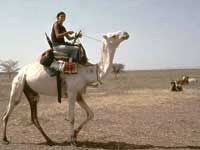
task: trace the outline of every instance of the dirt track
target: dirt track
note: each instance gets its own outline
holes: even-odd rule
[[[101,88],[97,89],[88,89],[88,93],[85,97],[95,114],[95,118],[81,131],[78,139],[79,141],[78,147],[73,149],[118,149],[116,150],[126,149],[200,149],[200,83],[185,89],[184,92],[176,93],[168,91],[168,84],[171,77],[167,76],[169,71],[163,72],[134,72],[124,73],[115,81],[111,75]],[[8,130],[8,138],[12,143],[9,145],[0,145],[0,150],[6,150],[17,149],[21,150],[32,149],[46,149],[50,150],[71,149],[67,142],[69,133],[67,117],[67,99],[64,99],[62,104],[58,104],[54,98],[42,96],[39,105],[39,117],[41,125],[53,140],[59,142],[56,146],[47,146],[43,143],[45,141],[38,131],[30,121],[30,112],[27,100],[23,97],[22,101],[19,106],[15,109],[9,121]],[[0,113],[1,117],[7,106],[9,94],[10,83],[5,82],[1,82]],[[178,76],[184,72],[189,72],[198,79],[200,78],[200,71],[183,71],[178,71],[170,72],[170,76]],[[76,111],[76,125],[80,123],[85,115],[77,104]],[[2,133],[2,125],[0,130]]]

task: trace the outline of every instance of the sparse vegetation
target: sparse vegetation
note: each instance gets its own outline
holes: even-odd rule
[[[93,110],[95,115],[94,119],[81,131],[79,138],[79,142],[77,150],[87,150],[118,149],[122,150],[129,149],[146,149],[150,150],[159,149],[188,149],[189,146],[199,150],[200,130],[199,113],[200,101],[199,103],[200,91],[200,82],[192,86],[188,86],[182,93],[174,93],[169,91],[170,82],[172,78],[177,78],[185,73],[194,77],[200,80],[200,70],[157,70],[155,71],[126,71],[120,76],[119,80],[114,80],[112,74],[104,81],[103,85],[98,88],[88,88],[88,93],[85,97],[85,99]],[[32,125],[30,117],[30,110],[29,105],[26,99],[23,95],[21,104],[15,109],[10,118],[8,129],[8,137],[11,141],[11,145],[4,145],[0,144],[0,149],[12,150],[15,149],[25,150],[29,149],[34,150],[42,149],[47,150],[52,150],[57,149],[61,150],[70,149],[69,143],[61,141],[68,140],[69,130],[69,123],[65,119],[68,114],[68,101],[64,99],[61,104],[57,104],[57,98],[53,97],[41,96],[38,110],[38,114],[41,125],[49,136],[54,140],[61,143],[51,147],[41,143],[45,141],[36,128]],[[4,75],[0,75],[0,116],[2,116],[7,106],[10,92],[10,81],[6,80]],[[81,122],[85,116],[80,107],[76,105],[76,119],[77,123]],[[0,128],[1,133],[3,128]]]
[[[19,69],[19,62],[17,61],[12,60],[10,59],[11,60],[6,60],[4,61],[0,60],[0,70],[8,75],[8,79],[10,80],[12,76],[12,74],[16,73]]]
[[[115,79],[117,79],[117,75],[123,71],[125,67],[125,65],[118,63],[114,63],[112,67],[113,71],[112,72],[114,73],[115,77]]]

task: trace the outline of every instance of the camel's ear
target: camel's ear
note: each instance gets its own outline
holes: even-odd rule
[[[104,34],[103,37],[105,39],[109,38],[107,36],[107,35]]]

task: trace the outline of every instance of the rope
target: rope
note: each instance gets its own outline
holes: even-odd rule
[[[95,38],[87,35],[85,34],[83,34],[83,36],[89,39],[96,40],[94,41],[101,42],[101,40]]]

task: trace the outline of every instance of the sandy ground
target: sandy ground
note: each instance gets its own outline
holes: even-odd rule
[[[63,99],[62,104],[58,104],[55,98],[45,96],[41,96],[41,100],[39,104],[38,113],[40,122],[45,131],[54,141],[59,143],[54,146],[48,146],[44,144],[45,140],[31,122],[30,115],[29,105],[24,95],[20,104],[14,111],[9,120],[8,129],[8,139],[12,142],[8,145],[4,145],[0,144],[0,150],[25,150],[29,149],[38,150],[46,150],[87,149],[91,150],[110,149],[122,150],[135,149],[200,149],[200,83],[185,88],[183,92],[170,92],[168,88],[171,77],[174,76],[187,72],[192,72],[192,75],[199,79],[200,77],[200,70],[194,71],[176,71],[172,72],[168,71],[146,72],[132,72],[122,73],[117,81],[111,76],[105,81],[103,86],[97,89],[90,88],[84,97],[95,114],[95,118],[85,126],[80,133],[78,139],[78,147],[71,147],[68,143],[69,124],[66,118],[68,118],[68,106],[67,99]],[[10,84],[5,78],[0,85],[0,116],[2,116],[7,107],[9,95]],[[76,127],[86,116],[80,107],[76,105]],[[0,132],[2,132],[2,126],[0,126]],[[168,74],[172,75],[169,77]]]

